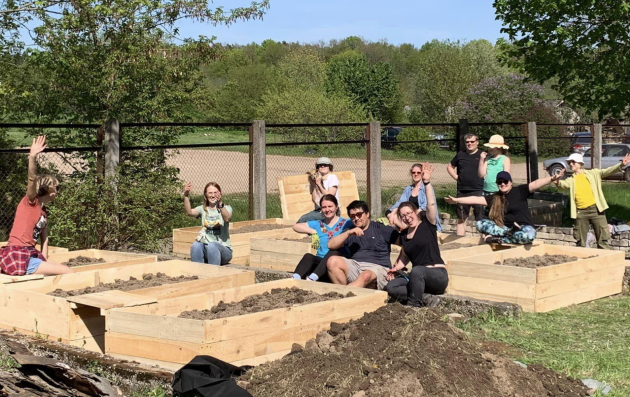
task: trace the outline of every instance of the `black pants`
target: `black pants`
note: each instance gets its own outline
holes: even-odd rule
[[[408,275],[409,281],[404,277],[400,276],[389,282],[385,289],[391,297],[398,301],[407,302],[408,305],[417,307],[422,306],[422,299],[424,293],[435,295],[440,295],[444,293],[448,285],[448,274],[445,268],[441,267],[431,268],[424,266],[415,266]]]
[[[334,250],[330,250],[322,259],[309,253],[305,254],[300,261],[295,269],[294,273],[299,274],[302,279],[304,279],[312,273],[318,276],[318,281],[323,281],[328,282],[327,263],[330,256],[345,256],[340,251]]]

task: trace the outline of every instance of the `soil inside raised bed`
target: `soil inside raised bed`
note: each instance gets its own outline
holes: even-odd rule
[[[285,238],[282,240],[286,241],[301,242],[311,243],[312,240],[311,237],[303,237],[305,238],[296,239],[298,238],[291,239],[293,238]]]
[[[497,265],[511,266],[529,268],[534,268],[550,266],[565,263],[576,261],[578,257],[566,255],[554,255],[547,254],[543,255],[535,255],[530,257],[514,258],[505,259],[502,263],[498,261],[494,263]]]
[[[454,396],[463,397],[496,396],[526,397],[535,396],[572,397],[587,395],[587,389],[579,382],[535,364],[523,368],[508,358],[484,345],[472,340],[463,332],[444,320],[445,312],[422,309],[411,309],[393,303],[348,324],[332,323],[330,331],[319,332],[317,338],[307,342],[305,347],[294,345],[293,353],[281,359],[255,367],[240,378],[239,384],[256,397],[286,397],[298,395],[309,397],[337,396],[394,397],[421,396]]]
[[[236,234],[256,232],[271,230],[291,228],[291,225],[271,224],[255,224],[246,226],[234,229],[230,229],[230,234]]]
[[[85,265],[87,264],[102,263],[106,261],[102,258],[91,258],[83,256],[77,256],[77,257],[69,259],[68,261],[64,262],[61,264],[66,265],[70,267],[74,266]]]
[[[128,280],[117,280],[113,283],[101,283],[94,287],[87,287],[82,289],[67,291],[61,289],[57,289],[47,294],[50,295],[60,297],[68,297],[113,290],[128,291],[154,287],[169,284],[173,284],[188,281],[198,280],[198,276],[186,276],[182,275],[177,277],[166,276],[168,275],[159,272],[155,274],[151,273],[143,274],[142,279],[137,279],[132,277]]]
[[[335,292],[331,292],[321,295],[314,292],[300,289],[296,287],[289,288],[279,288],[273,289],[269,292],[250,296],[241,301],[227,304],[222,301],[217,305],[209,309],[182,312],[179,317],[200,320],[210,320],[247,314],[282,308],[344,298],[354,296],[353,292],[348,292],[347,296]]]
[[[478,246],[478,244],[466,243],[459,243],[454,242],[450,243],[446,243],[439,246],[440,250],[443,251],[458,249],[463,248],[474,247]]]

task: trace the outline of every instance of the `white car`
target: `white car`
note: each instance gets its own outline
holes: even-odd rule
[[[602,144],[602,168],[607,168],[617,164],[622,160],[625,155],[630,153],[630,144]],[[543,166],[551,176],[558,174],[562,169],[566,170],[567,175],[568,174],[572,173],[566,161],[568,156],[543,161]],[[630,165],[627,166],[619,173],[612,175],[611,178],[623,178],[625,181],[630,182]],[[583,154],[584,158],[584,168],[589,169],[591,168],[591,149],[589,149]]]

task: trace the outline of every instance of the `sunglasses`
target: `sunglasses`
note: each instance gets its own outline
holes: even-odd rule
[[[320,165],[316,165],[316,169],[323,167],[329,167],[329,165],[327,164],[318,164]]]
[[[476,140],[472,140],[474,141],[465,141],[466,144],[472,144],[478,141]]]
[[[357,212],[353,214],[349,214],[349,218],[352,219],[358,218],[362,217],[365,213],[366,212]]]
[[[496,182],[498,186],[504,185],[508,185],[509,181],[503,180],[497,180]]]
[[[412,175],[421,175],[422,174],[421,170],[420,172],[411,172]]]

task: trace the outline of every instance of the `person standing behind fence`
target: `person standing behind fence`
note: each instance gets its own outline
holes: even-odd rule
[[[18,205],[13,225],[10,234],[7,246],[0,249],[0,273],[16,276],[33,274],[54,275],[70,273],[74,272],[70,267],[46,260],[48,253],[47,204],[53,202],[60,191],[61,187],[57,179],[48,175],[37,175],[37,155],[46,149],[45,136],[40,136],[34,139],[28,157],[28,179],[26,195],[22,199]],[[41,251],[36,250],[36,242],[41,238]]]
[[[225,204],[222,200],[222,194],[220,186],[216,182],[211,182],[206,185],[204,189],[204,204],[192,209],[190,203],[189,197],[192,186],[191,182],[187,182],[184,187],[184,207],[186,215],[197,218],[201,218],[202,222],[202,228],[196,239],[192,244],[190,252],[191,261],[201,263],[206,263],[214,265],[223,265],[228,263],[232,258],[232,248],[229,236],[229,223],[232,217],[233,211],[231,206]]]
[[[303,223],[312,220],[323,220],[324,218],[320,209],[319,204],[322,196],[328,194],[334,195],[339,202],[339,180],[337,176],[332,173],[333,169],[333,165],[330,159],[326,157],[320,157],[316,163],[316,172],[313,176],[309,176],[310,189],[312,201],[315,206],[314,210],[300,217],[297,223]]]
[[[484,146],[489,148],[487,153],[482,151],[480,159],[478,171],[479,177],[484,178],[483,192],[486,197],[499,191],[496,181],[497,174],[502,171],[511,172],[511,160],[505,155],[509,146],[504,143],[504,138],[500,135],[492,135],[489,142],[484,144]]]
[[[297,279],[305,279],[313,281],[321,280],[327,276],[327,266],[328,258],[332,256],[346,256],[350,255],[344,247],[339,250],[329,250],[328,245],[328,241],[332,238],[354,227],[353,223],[349,220],[338,216],[339,209],[338,202],[334,195],[328,194],[322,197],[320,201],[320,208],[325,220],[311,220],[304,223],[297,223],[293,226],[293,230],[299,233],[312,234],[316,234],[319,242],[316,255],[308,253],[303,256],[296,268],[293,277]]]
[[[398,200],[386,213],[390,225],[397,227],[399,229],[403,229],[408,226],[398,218],[398,209],[401,203],[409,201],[413,204],[421,211],[427,211],[427,198],[424,184],[422,182],[422,164],[417,163],[412,165],[410,172],[412,180],[412,184],[406,187]],[[438,212],[436,225],[439,232],[443,229],[439,220],[439,214]],[[434,203],[435,201],[435,194],[434,196]]]
[[[609,168],[585,170],[583,156],[577,153],[572,153],[566,161],[570,167],[573,175],[565,180],[556,180],[557,186],[562,189],[569,189],[570,195],[571,218],[575,220],[574,235],[577,241],[576,245],[585,247],[590,226],[592,224],[597,242],[597,247],[601,249],[609,249],[608,241],[610,237],[610,233],[606,216],[604,211],[609,208],[602,190],[602,178],[619,172],[630,163],[630,155],[626,155],[620,163]]]
[[[483,180],[478,174],[481,152],[478,148],[479,139],[477,135],[470,133],[465,135],[466,150],[458,153],[447,166],[447,171],[451,177],[457,181],[457,197],[483,196]],[[457,235],[464,236],[466,229],[466,222],[469,216],[471,205],[463,204],[457,204]],[[483,218],[483,208],[479,205],[472,205],[475,218],[478,221]]]

